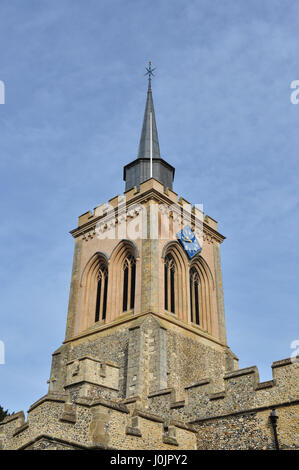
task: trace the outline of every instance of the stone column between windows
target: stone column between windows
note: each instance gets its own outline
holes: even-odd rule
[[[158,311],[159,285],[159,262],[158,217],[158,205],[153,201],[149,201],[146,207],[147,213],[147,236],[142,239],[142,251],[141,284],[141,312],[152,312],[154,313]]]

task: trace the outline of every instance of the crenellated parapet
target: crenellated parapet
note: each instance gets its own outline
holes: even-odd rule
[[[159,211],[165,220],[167,217],[180,225],[184,220],[191,224],[196,232],[203,229],[205,242],[210,243],[214,241],[222,243],[225,237],[218,232],[218,226],[217,221],[208,215],[204,215],[202,208],[197,205],[193,205],[188,201],[170,189],[164,187],[156,178],[151,178],[140,185],[139,189],[133,188],[121,195],[117,195],[106,203],[101,204],[93,209],[93,211],[88,211],[81,215],[78,220],[78,227],[70,232],[76,238],[81,237],[84,241],[88,241],[98,236],[105,238],[113,231],[113,235],[118,234],[118,229],[124,222],[129,223],[135,218],[139,217],[149,200],[154,201],[157,205]]]
[[[158,391],[149,395],[149,400],[153,409],[158,410],[162,410],[165,414],[170,413],[176,416],[185,416],[186,419],[196,422],[197,420],[249,411],[253,411],[264,407],[268,408],[286,405],[292,403],[299,402],[299,362],[293,362],[290,358],[285,360],[274,362],[272,366],[273,379],[266,382],[260,382],[258,370],[256,366],[229,372],[223,376],[224,384],[223,390],[215,390],[213,380],[209,378],[200,380],[185,387],[185,397],[179,401],[176,400],[175,389],[167,389]]]
[[[52,449],[56,450],[63,449],[149,449],[196,449],[196,432],[193,427],[182,422],[166,420],[162,417],[137,406],[131,407],[111,400],[79,398],[71,403],[66,395],[54,395],[48,394],[30,407],[26,424],[22,412],[5,419],[0,425],[0,440],[2,449]]]
[[[79,383],[85,382],[113,389],[114,390],[118,390],[119,384],[119,366],[113,363],[101,361],[92,357],[87,356],[67,362],[67,369],[65,389]]]

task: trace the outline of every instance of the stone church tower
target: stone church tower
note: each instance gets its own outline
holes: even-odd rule
[[[9,417],[0,424],[0,445],[5,449],[217,449],[272,449],[278,444],[284,448],[298,448],[298,363],[289,359],[273,363],[273,381],[260,383],[256,366],[238,370],[238,359],[227,345],[220,254],[220,246],[225,237],[218,231],[217,222],[174,192],[173,185],[175,169],[161,157],[152,94],[150,73],[144,117],[137,159],[124,166],[125,193],[79,216],[78,226],[71,231],[75,244],[65,342],[53,354],[48,393],[30,407],[27,422],[22,411]],[[277,427],[273,424],[277,418],[271,410],[275,407],[278,418]]]

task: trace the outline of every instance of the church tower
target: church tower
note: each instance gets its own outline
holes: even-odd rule
[[[225,238],[218,232],[216,221],[175,193],[173,189],[174,169],[167,161],[161,158],[151,85],[151,74],[149,78],[144,117],[137,159],[124,167],[125,193],[112,199],[79,217],[78,227],[70,232],[76,241],[65,343],[58,357],[71,350],[71,359],[78,360],[83,353],[91,355],[97,361],[113,361],[118,366],[119,382],[111,393],[114,398],[123,400],[136,398],[149,408],[148,395],[172,389],[180,401],[184,395],[186,386],[212,375],[215,385],[222,389],[220,378],[227,371],[237,368],[237,360],[226,344],[226,337],[220,256],[220,245]],[[58,372],[55,359],[52,373],[56,378],[55,389],[67,386],[72,393],[73,383],[67,383],[67,370]],[[95,384],[85,388],[92,396],[104,393]]]
[[[273,380],[260,383],[256,366],[238,370],[238,360],[227,345],[220,254],[220,246],[224,239],[214,219],[204,214],[201,206],[194,206],[173,190],[175,168],[161,157],[151,84],[153,70],[150,63],[147,69],[149,79],[145,110],[137,158],[124,167],[125,192],[79,216],[77,227],[71,231],[75,244],[65,339],[61,347],[53,353],[48,393],[30,407],[27,422],[22,411],[6,418],[0,425],[0,448],[15,449],[180,449],[245,449],[274,448],[273,430],[269,421],[269,413],[273,407],[279,408],[281,427],[280,439],[286,448],[299,448],[298,431],[295,445],[293,435],[298,426],[295,421],[299,400],[298,391],[299,363],[288,359],[272,363]]]

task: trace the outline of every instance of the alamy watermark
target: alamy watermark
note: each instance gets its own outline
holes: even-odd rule
[[[186,226],[192,227],[195,235],[200,245],[202,246],[203,240],[203,204],[196,204],[190,211],[190,204],[186,203],[168,205],[163,203],[159,204],[149,204],[147,207],[137,203],[128,205],[125,196],[118,196],[117,206],[103,204],[95,209],[95,216],[100,216],[100,219],[95,228],[94,235],[101,240],[106,239],[120,240],[127,239],[135,240],[140,239],[161,239],[167,240],[176,239],[176,234]],[[85,234],[86,240],[91,235]]]
[[[291,355],[290,358],[292,363],[298,363],[299,361],[299,340],[293,340],[290,345],[290,348],[294,350]]]
[[[6,364],[5,363],[5,347],[4,342],[0,340],[0,365]]]
[[[290,97],[290,100],[292,104],[298,104],[299,102],[299,80],[293,80],[290,85],[290,88],[295,90],[291,93]]]
[[[5,104],[5,85],[3,81],[1,79],[0,81],[0,104]]]

